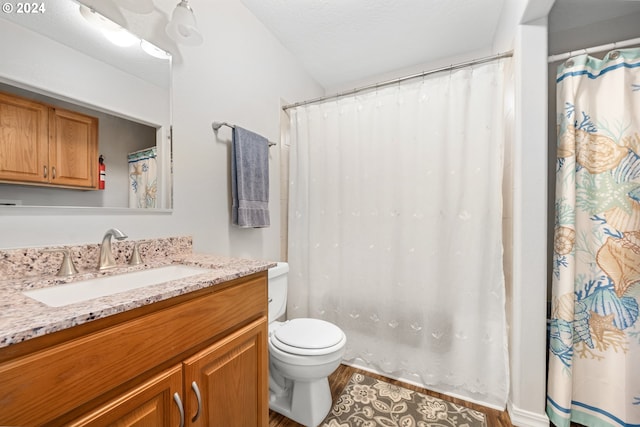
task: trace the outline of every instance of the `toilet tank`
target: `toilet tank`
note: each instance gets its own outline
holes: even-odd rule
[[[269,304],[268,319],[269,323],[276,320],[285,313],[287,300],[288,275],[289,267],[288,263],[284,262],[278,262],[276,267],[273,267],[268,270],[268,294]]]

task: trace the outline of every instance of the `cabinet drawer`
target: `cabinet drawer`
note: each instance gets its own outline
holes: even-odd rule
[[[26,356],[0,364],[0,425],[28,425],[39,424],[54,419],[136,377],[239,325],[266,314],[267,287],[265,274],[232,286],[184,302]]]

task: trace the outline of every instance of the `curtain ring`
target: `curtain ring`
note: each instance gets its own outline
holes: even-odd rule
[[[607,59],[614,60],[619,58],[620,54],[619,50],[617,50],[617,42],[614,41],[613,44],[613,48],[611,52],[609,54],[609,58]]]
[[[570,59],[566,60],[564,66],[568,68],[570,68],[574,66],[575,64],[573,59],[572,58],[568,58]]]

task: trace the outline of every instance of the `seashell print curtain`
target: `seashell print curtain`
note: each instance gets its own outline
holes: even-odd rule
[[[157,154],[156,147],[149,148],[128,154],[129,174],[129,208],[155,208],[157,205]]]
[[[640,325],[638,321],[640,289],[640,48],[611,51],[602,60],[585,55],[570,59],[557,69],[557,149],[552,301],[550,327],[547,414],[557,427],[568,427],[571,421],[588,426],[640,426]]]
[[[504,134],[510,58],[453,71],[440,73],[340,99],[290,109],[290,150],[288,260],[290,264],[288,318],[311,316],[333,322],[345,331],[347,338],[345,362],[444,392],[504,409],[508,391],[508,373],[505,310],[505,286],[502,267],[502,193]]]

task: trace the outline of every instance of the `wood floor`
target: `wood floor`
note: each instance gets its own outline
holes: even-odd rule
[[[508,414],[506,411],[500,411],[464,401],[444,395],[426,390],[415,386],[387,378],[365,371],[341,364],[340,366],[329,378],[332,397],[334,401],[347,384],[353,373],[358,372],[374,378],[379,379],[428,395],[462,405],[482,412],[487,415],[487,427],[513,427]],[[301,425],[282,416],[270,410],[269,427],[305,427]]]

